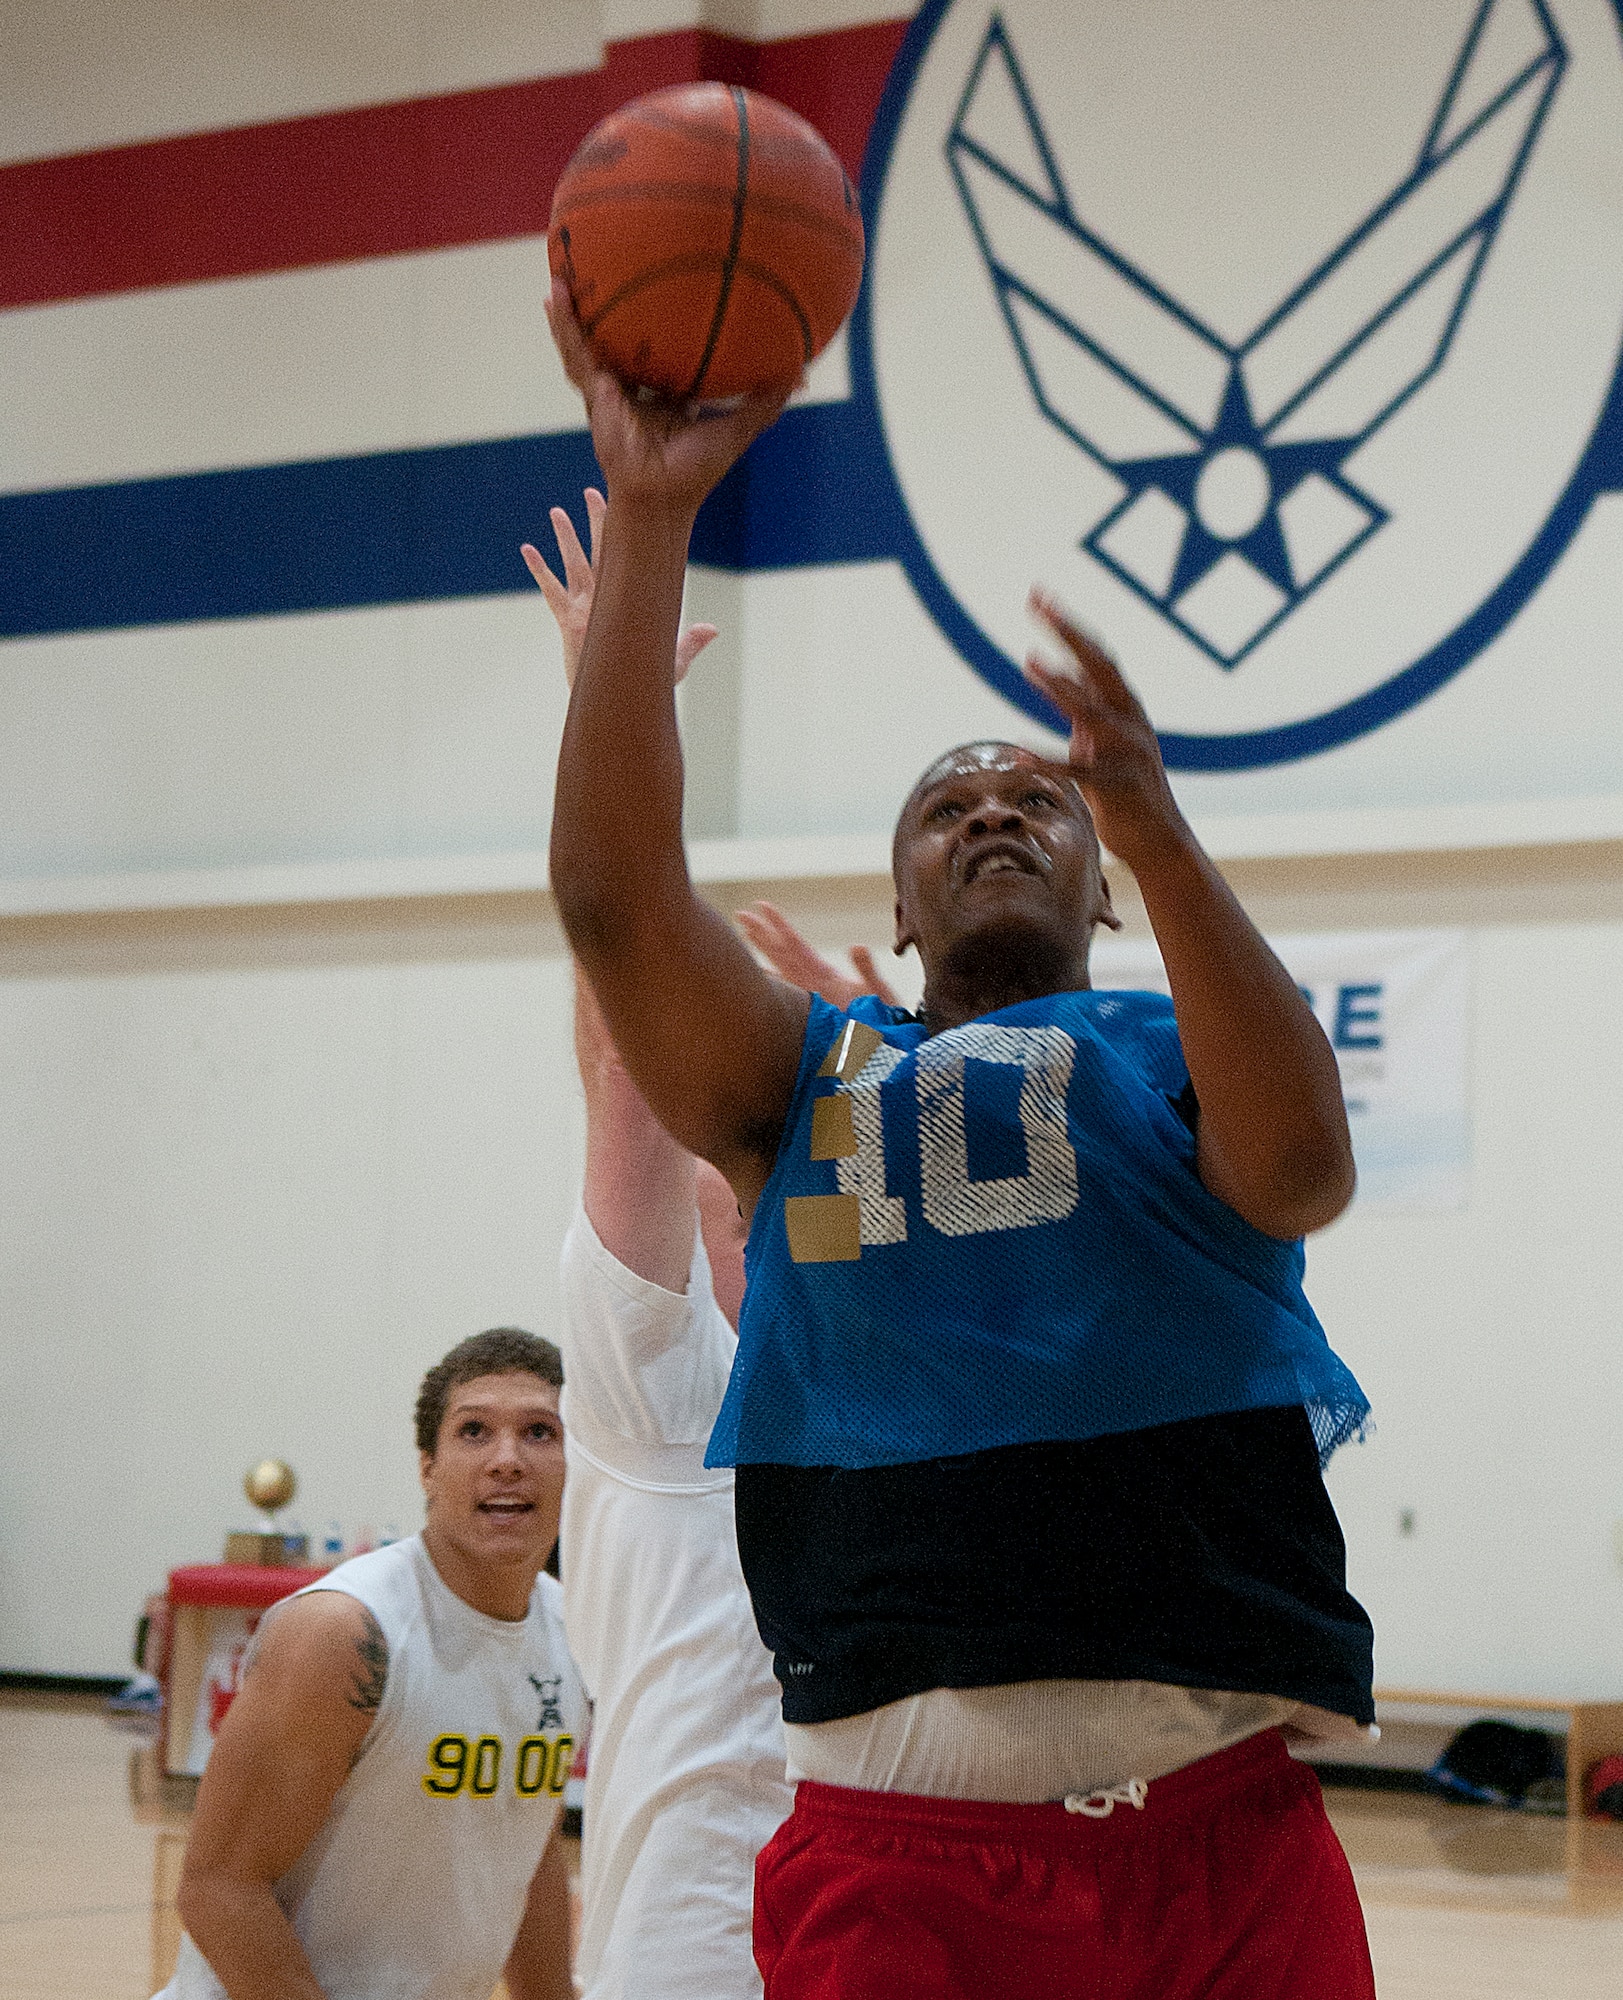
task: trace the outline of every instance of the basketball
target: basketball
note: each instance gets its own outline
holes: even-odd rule
[[[711,82],[665,88],[625,105],[594,126],[564,171],[554,193],[548,241],[550,269],[563,280],[596,358],[626,381],[681,399],[717,399],[790,385],[835,335],[854,303],[863,266],[863,229],[856,196],[838,158],[811,125],[778,102],[737,86]]]

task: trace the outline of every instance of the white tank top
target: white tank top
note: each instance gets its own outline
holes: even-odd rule
[[[379,1622],[390,1652],[384,1697],[355,1763],[319,1832],[275,1890],[329,2000],[489,2000],[520,1923],[529,1884],[555,1822],[585,1717],[585,1697],[563,1634],[560,1586],[542,1574],[524,1621],[496,1620],[469,1607],[441,1581],[419,1536],[344,1563],[308,1590],[338,1590],[359,1599]],[[223,2000],[225,1990],[188,1937],[163,2000]]]

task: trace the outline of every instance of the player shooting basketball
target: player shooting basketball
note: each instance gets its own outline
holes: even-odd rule
[[[690,885],[681,844],[681,762],[671,678],[688,538],[700,501],[782,404],[763,397],[705,421],[633,401],[592,362],[561,293],[551,308],[564,363],[583,392],[610,495],[597,595],[562,741],[551,872],[562,918],[632,1078],[675,1138],[722,1169],[753,1222],[739,1352],[709,1459],[732,1464],[743,1571],[782,1686],[796,1810],[761,1859],[754,1935],[769,1998],[1229,1994],[1251,2000],[1360,2000],[1374,1991],[1357,1898],[1311,1774],[1287,1759],[1280,1726],[1357,1729],[1371,1720],[1369,1621],[1345,1591],[1343,1543],[1322,1483],[1319,1458],[1361,1425],[1367,1406],[1302,1297],[1300,1236],[1333,1220],[1351,1197],[1354,1170],[1334,1059],[1308,1008],[1179,815],[1145,714],[1110,659],[1041,594],[1032,605],[1070,664],[1029,670],[1072,727],[1066,763],[996,743],[948,752],[915,786],[896,828],[897,945],[916,944],[926,973],[920,1016],[863,999],[842,1010],[768,975]],[[1174,996],[1094,994],[1087,975],[1091,929],[1111,919],[1099,841],[1135,871]]]

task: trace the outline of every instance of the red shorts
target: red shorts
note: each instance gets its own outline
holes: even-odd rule
[[[758,1858],[753,1941],[768,2000],[1374,2000],[1373,1974],[1359,1900],[1313,1771],[1290,1757],[1278,1731],[1268,1731],[1149,1784],[1142,1809],[1118,1802],[1107,1817],[1089,1818],[1055,1805],[984,1804],[800,1784],[793,1812]]]

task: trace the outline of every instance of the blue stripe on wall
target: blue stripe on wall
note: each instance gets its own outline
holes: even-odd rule
[[[864,408],[852,403],[808,405],[789,410],[756,444],[705,504],[691,547],[694,561],[729,570],[754,571],[886,559],[899,553],[905,523],[877,427]]]
[[[561,501],[579,516],[582,487],[601,478],[585,431],[188,475],[0,497],[0,638],[459,598],[533,589],[516,549],[525,538],[550,549],[549,506]],[[694,561],[739,570],[872,560],[892,552],[894,504],[871,424],[858,424],[849,405],[806,405],[787,412],[707,502],[692,544]]]

